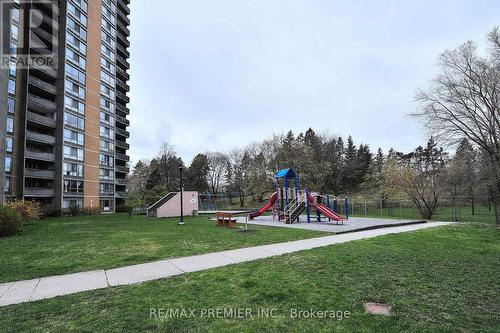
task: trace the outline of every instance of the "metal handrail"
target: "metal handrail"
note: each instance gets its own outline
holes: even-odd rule
[[[306,197],[305,193],[297,193],[297,196],[290,200],[287,206],[285,206],[284,210],[285,220],[289,220],[291,221],[292,216],[294,212],[301,204],[306,202]]]

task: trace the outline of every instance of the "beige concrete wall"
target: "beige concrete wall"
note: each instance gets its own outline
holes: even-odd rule
[[[171,199],[157,209],[157,218],[168,217],[175,217],[180,216],[181,211],[180,206],[180,192]],[[183,205],[184,215],[187,216],[193,215],[193,211],[198,210],[198,191],[183,191]]]
[[[85,186],[84,191],[84,207],[99,207],[99,140],[100,132],[99,128],[100,120],[100,76],[101,66],[100,62],[101,56],[101,19],[102,5],[101,0],[89,0],[88,5],[87,60],[86,83],[86,103],[85,126],[85,152],[84,156],[85,160],[84,175]]]

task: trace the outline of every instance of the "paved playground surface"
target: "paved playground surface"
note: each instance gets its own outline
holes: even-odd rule
[[[338,234],[366,230],[415,224],[426,223],[426,221],[410,220],[385,219],[377,218],[368,218],[352,217],[347,221],[342,224],[334,222],[329,222],[327,218],[321,218],[322,222],[317,222],[315,215],[311,217],[311,223],[307,223],[307,216],[300,216],[300,223],[288,224],[273,220],[273,216],[260,216],[252,220],[248,220],[248,224],[290,228],[302,229],[319,231],[330,232]],[[241,216],[236,218],[238,223],[245,223],[245,216]]]
[[[0,284],[0,307],[3,306],[33,301],[86,291],[122,285],[134,284],[157,279],[166,278],[188,273],[280,255],[357,240],[371,238],[383,235],[408,232],[434,227],[447,225],[451,222],[433,222],[420,224],[388,227],[380,229],[341,234],[260,246],[230,250],[200,255],[164,260],[123,267],[104,270],[99,270],[56,276],[38,278],[30,280],[18,281]]]

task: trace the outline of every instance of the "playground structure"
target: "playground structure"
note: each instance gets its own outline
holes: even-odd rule
[[[333,197],[333,210],[330,205],[331,201],[329,195],[324,196],[316,192],[311,192],[299,189],[299,178],[293,169],[289,168],[278,171],[275,176],[276,180],[276,190],[269,198],[268,202],[256,211],[249,214],[249,218],[252,220],[270,210],[272,210],[273,220],[281,221],[290,224],[296,223],[300,222],[300,216],[305,210],[307,214],[307,222],[311,224],[311,213],[315,212],[317,222],[321,222],[322,217],[326,218],[330,221],[334,221],[338,223],[345,223],[348,219],[349,206],[347,197],[344,202],[346,217],[341,216],[337,214],[338,202],[337,197]],[[291,180],[294,187],[290,188]],[[279,183],[282,182],[283,186]]]

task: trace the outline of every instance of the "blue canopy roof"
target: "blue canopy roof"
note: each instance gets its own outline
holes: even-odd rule
[[[275,176],[277,179],[280,178],[290,179],[291,178],[296,178],[297,176],[293,169],[289,168],[285,169],[284,169],[277,172]]]

